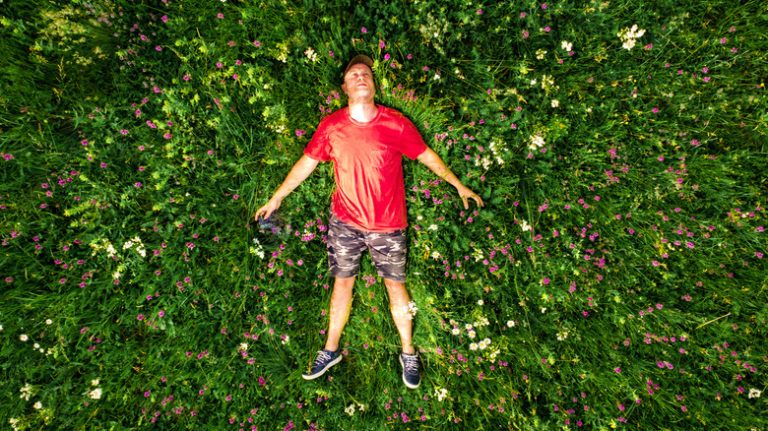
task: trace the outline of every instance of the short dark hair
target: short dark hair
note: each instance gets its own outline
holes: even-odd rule
[[[364,54],[358,54],[353,57],[348,63],[342,75],[342,79],[351,67],[357,64],[364,64],[369,67],[372,72],[374,62],[370,57]]]

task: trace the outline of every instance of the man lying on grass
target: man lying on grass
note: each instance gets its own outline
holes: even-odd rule
[[[405,286],[406,236],[407,218],[402,156],[418,160],[440,177],[455,187],[467,210],[470,198],[483,207],[482,198],[461,183],[435,152],[427,146],[415,126],[399,111],[374,103],[373,61],[366,55],[356,55],[348,64],[343,75],[342,91],[348,96],[348,106],[337,111],[322,120],[301,157],[267,203],[256,211],[255,218],[269,218],[285,198],[313,172],[319,162],[333,161],[336,190],[332,196],[327,246],[330,271],[335,278],[331,299],[328,331],[324,349],[319,351],[309,373],[302,375],[308,380],[317,378],[342,359],[339,346],[340,337],[351,310],[352,290],[362,254],[367,249],[388,291],[391,312],[401,340],[402,352],[399,357],[402,368],[402,379],[408,388],[417,388],[421,382],[420,360],[412,342],[412,316],[409,308],[410,298]]]

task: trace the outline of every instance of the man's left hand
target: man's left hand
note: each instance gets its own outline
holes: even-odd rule
[[[483,201],[482,201],[481,197],[465,186],[462,185],[461,187],[457,187],[458,194],[462,200],[464,208],[469,210],[469,199],[473,199],[479,207],[483,207],[484,205]]]

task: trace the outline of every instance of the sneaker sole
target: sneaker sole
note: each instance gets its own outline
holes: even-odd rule
[[[415,389],[419,387],[421,382],[421,380],[415,385],[409,383],[405,378],[404,370],[401,375],[403,382],[406,386],[407,387],[411,389]],[[403,370],[405,367],[402,358],[403,357],[399,357],[399,361]]]
[[[343,356],[339,355],[338,357],[328,363],[325,367],[315,374],[306,375],[308,374],[302,374],[302,378],[305,380],[312,380],[317,378],[321,376],[329,369],[333,366],[337,364],[342,360]]]

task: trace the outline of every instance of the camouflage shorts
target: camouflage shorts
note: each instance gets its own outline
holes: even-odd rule
[[[357,275],[362,254],[367,248],[380,277],[405,283],[405,269],[407,249],[405,230],[399,230],[392,232],[367,232],[359,230],[338,220],[334,215],[330,218],[327,246],[330,272],[335,277],[345,278]]]

